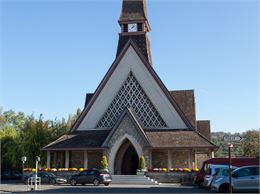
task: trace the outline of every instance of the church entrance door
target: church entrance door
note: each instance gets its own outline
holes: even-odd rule
[[[114,169],[115,169],[115,174],[130,175],[135,175],[138,168],[138,164],[139,160],[138,155],[134,147],[130,141],[126,139],[119,149],[116,157]]]

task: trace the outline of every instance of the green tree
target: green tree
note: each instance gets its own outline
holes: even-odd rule
[[[103,155],[101,159],[100,166],[101,169],[108,169],[108,164],[107,157]]]
[[[43,121],[42,114],[38,120],[36,120],[32,115],[25,124],[23,129],[22,130],[20,141],[21,147],[23,151],[24,155],[28,157],[28,160],[25,166],[32,167],[35,165],[35,160],[36,156],[40,156],[41,160],[40,164],[43,166],[47,165],[46,164],[46,152],[40,150],[49,143],[52,132],[49,121]]]
[[[27,117],[23,112],[16,113],[11,110],[3,112],[3,108],[0,107],[0,130],[1,152],[1,164],[2,170],[15,169],[21,169],[21,156],[27,156],[28,160],[25,165],[29,167],[35,167],[35,160],[36,156],[40,156],[41,160],[40,164],[45,167],[46,161],[46,152],[40,149],[58,138],[69,131],[69,130],[75,122],[82,110],[78,109],[75,115],[70,115],[67,120],[63,118],[60,120],[44,120],[42,115],[40,115],[39,119],[35,119],[33,115]]]
[[[260,130],[250,130],[246,132],[243,135],[242,149],[243,149],[244,156],[251,157],[259,157],[260,137]]]
[[[139,158],[139,162],[138,166],[139,170],[145,170],[146,168],[146,166],[144,156],[142,156]]]
[[[18,141],[18,136],[17,131],[13,128],[8,126],[6,127],[1,129],[0,131],[1,149],[1,158],[2,170],[13,169],[18,169],[21,164],[20,160],[19,159],[19,151],[20,149]]]

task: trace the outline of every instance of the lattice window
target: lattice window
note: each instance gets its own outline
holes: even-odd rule
[[[98,123],[97,127],[104,128],[112,128],[119,117],[122,111],[127,107],[131,107],[135,112],[139,119],[145,127],[168,127],[150,100],[147,96],[142,88],[136,79],[130,71],[130,73],[125,82],[110,105],[103,117]]]

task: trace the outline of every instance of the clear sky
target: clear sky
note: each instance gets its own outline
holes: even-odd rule
[[[120,28],[117,22],[121,11],[121,1],[113,0],[20,0],[0,0],[1,4],[1,57],[0,65],[1,98],[0,105],[6,110],[13,109],[38,116],[41,112],[46,119],[66,117],[71,113],[75,113],[77,108],[83,108],[86,92],[94,92],[115,57]],[[211,119],[212,131],[226,131],[235,132],[260,127],[260,116],[257,111],[260,105],[256,103],[259,98],[259,43],[259,1],[255,0],[159,0],[148,0],[148,17],[152,29],[150,36],[153,64],[156,71],[169,90],[195,89],[197,119]]]

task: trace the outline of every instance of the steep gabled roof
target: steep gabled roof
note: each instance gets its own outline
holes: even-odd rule
[[[126,108],[122,113],[120,117],[113,128],[104,142],[102,146],[102,147],[106,147],[109,141],[117,130],[118,130],[118,128],[125,116],[128,116],[131,120],[134,125],[135,125],[136,131],[142,138],[144,141],[146,145],[146,146],[150,146],[150,144],[144,131],[142,125],[141,127],[141,123],[135,115],[131,108]]]
[[[87,131],[76,131],[69,134],[66,134],[41,149],[44,150],[57,150],[62,149],[60,150],[68,149],[72,150],[89,149],[100,149],[104,141],[107,137],[110,131],[111,130],[89,130]]]
[[[150,143],[153,148],[173,148],[171,147],[178,148],[192,147],[195,148],[207,148],[218,149],[218,147],[206,138],[202,136],[198,132],[194,131],[184,131],[178,130],[176,131],[152,131],[146,132],[146,134]]]
[[[175,100],[174,100],[169,92],[157,74],[153,68],[139,50],[135,42],[130,39],[127,43],[122,51],[112,64],[102,80],[94,93],[93,97],[90,100],[86,107],[85,107],[73,126],[71,130],[71,131],[75,131],[78,127],[91,108],[97,98],[103,89],[110,77],[113,73],[117,67],[119,63],[127,51],[130,46],[132,47],[148,71],[152,76],[155,81],[161,89],[162,90],[164,94],[172,105],[188,128],[193,129],[195,130],[183,112],[179,107]]]
[[[119,21],[119,22],[126,21],[134,21],[143,20],[147,20],[147,19],[146,0],[123,0],[122,6],[122,10],[121,15]]]
[[[194,90],[176,90],[174,91],[170,91],[170,92],[172,96],[179,106],[185,115],[186,117],[190,122],[195,129],[196,127],[196,118],[195,103]]]

